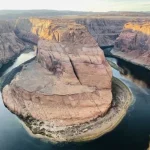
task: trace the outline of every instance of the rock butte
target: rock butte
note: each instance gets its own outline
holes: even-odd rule
[[[115,47],[113,51],[112,50],[112,54],[119,57],[136,64],[141,65],[149,69],[150,69],[150,22],[145,21],[141,21],[139,22],[131,22],[127,23],[124,27],[124,29],[120,35],[117,39],[115,43]]]
[[[45,20],[41,19],[41,25],[36,20],[32,20],[33,27],[32,28],[32,33],[36,32],[39,36],[37,56],[36,60],[24,65],[21,71],[18,72],[10,84],[5,86],[2,92],[3,99],[5,104],[11,111],[24,119],[30,117],[34,119],[48,124],[50,129],[43,129],[45,130],[55,130],[69,126],[78,125],[91,121],[101,116],[104,116],[110,108],[112,100],[111,84],[112,78],[112,73],[111,68],[105,59],[103,52],[98,46],[98,45],[94,39],[83,25],[78,24],[71,20],[67,22],[64,20]]]

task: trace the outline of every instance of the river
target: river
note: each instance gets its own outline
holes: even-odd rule
[[[76,143],[62,144],[53,144],[49,142],[44,141],[44,140],[33,137],[28,133],[20,122],[18,118],[7,109],[3,104],[1,94],[0,97],[0,150],[113,150],[146,150],[148,147],[150,139],[149,134],[150,136],[150,94],[149,81],[147,77],[149,75],[149,71],[140,68],[131,64],[118,59],[112,58],[107,58],[117,64],[124,69],[124,73],[122,75],[118,70],[113,69],[113,75],[118,78],[126,84],[131,90],[133,92],[134,98],[133,104],[130,107],[126,115],[119,125],[115,129],[109,133],[96,140],[90,142],[84,143],[80,143],[74,144]],[[36,55],[33,51],[28,53],[24,53],[17,58],[13,65],[8,67],[2,74],[5,74],[10,71],[21,63],[30,59]]]

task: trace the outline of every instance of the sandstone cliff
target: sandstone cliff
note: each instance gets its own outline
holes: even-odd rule
[[[14,32],[14,28],[10,25],[12,24],[6,21],[0,21],[0,66],[1,66],[6,63],[13,59],[16,55],[17,55],[25,48],[25,44],[16,36]]]
[[[113,51],[111,52],[115,55],[132,62],[146,67],[146,68],[150,68],[150,24],[149,22],[141,21],[139,22],[130,22],[126,24],[125,24],[123,32],[122,32],[118,38],[115,43],[115,47]]]
[[[56,19],[52,20],[38,19],[29,20],[32,24],[30,30],[41,38],[38,43],[37,59],[23,66],[22,70],[17,74],[10,84],[5,86],[2,93],[5,105],[14,113],[20,116],[28,122],[27,118],[33,118],[33,120],[38,120],[43,123],[41,125],[47,136],[51,136],[59,141],[63,140],[67,137],[55,137],[55,131],[66,132],[65,128],[70,125],[70,129],[75,125],[77,125],[89,122],[99,117],[104,116],[111,106],[112,98],[111,88],[112,72],[110,67],[106,60],[102,51],[94,39],[83,25],[78,24],[71,20],[60,20]],[[36,128],[37,124],[30,127],[32,131]],[[77,127],[76,132],[79,132]]]

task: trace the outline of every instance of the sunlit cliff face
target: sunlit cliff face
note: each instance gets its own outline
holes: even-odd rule
[[[30,21],[32,25],[31,32],[39,36],[40,38],[47,39],[51,40],[53,38],[49,35],[52,33],[49,32],[50,26],[52,29],[53,24],[52,26],[52,21],[50,20],[40,19],[40,20],[35,18],[31,18]]]
[[[87,30],[85,27],[85,26],[78,24],[74,21],[72,20],[67,20],[55,19],[51,20],[43,19],[31,18],[30,21],[32,25],[31,30],[32,33],[37,35],[42,39],[50,40],[60,42],[69,42],[67,41],[75,42],[79,42],[82,37],[84,33],[85,34]]]
[[[150,35],[150,22],[144,22],[146,23],[140,22],[142,23],[135,23],[137,22],[133,23],[130,22],[130,23],[125,24],[124,28],[126,29],[130,29],[141,32],[147,35]]]

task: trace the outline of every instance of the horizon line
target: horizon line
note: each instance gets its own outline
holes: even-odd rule
[[[131,13],[135,12],[137,13],[140,12],[139,13],[143,12],[146,13],[150,12],[150,11],[132,11],[127,10],[121,11],[87,11],[73,10],[64,10],[50,9],[0,9],[0,11],[63,11],[78,12],[85,12],[98,13],[102,13],[117,12],[127,12]]]

